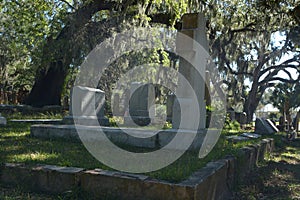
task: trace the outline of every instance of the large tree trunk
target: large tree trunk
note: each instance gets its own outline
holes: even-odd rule
[[[93,0],[89,3],[84,5],[69,16],[65,26],[60,32],[60,34],[54,39],[50,36],[46,42],[43,54],[43,59],[41,63],[42,67],[38,69],[35,82],[31,91],[24,103],[36,107],[42,107],[48,105],[61,105],[61,95],[63,90],[64,82],[68,72],[69,67],[74,57],[78,56],[78,49],[80,49],[80,39],[76,36],[81,34],[83,28],[89,23],[92,16],[100,10],[110,9],[116,4],[112,2],[106,2]]]
[[[258,97],[258,93],[259,85],[258,81],[259,79],[259,72],[262,65],[260,65],[254,70],[253,75],[253,81],[252,86],[247,99],[246,100],[244,104],[244,111],[247,115],[247,123],[251,123],[252,122],[255,111],[259,103],[260,99],[260,97]]]
[[[247,123],[251,123],[253,119],[254,114],[258,105],[259,101],[256,100],[256,98],[254,99],[248,97],[248,98],[245,103],[244,110],[244,111],[247,115]]]
[[[61,105],[61,94],[63,89],[64,81],[66,77],[67,73],[67,67],[64,67],[62,62],[60,61],[56,61],[58,62],[52,62],[49,67],[48,70],[42,70],[38,76],[38,78],[35,83],[31,91],[31,92],[25,102],[25,104],[30,105],[36,107],[41,107],[47,105]]]

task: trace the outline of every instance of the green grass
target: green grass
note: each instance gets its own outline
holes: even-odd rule
[[[85,149],[85,147],[80,142],[68,141],[60,139],[47,140],[43,139],[34,138],[30,136],[30,124],[20,123],[8,123],[8,126],[0,128],[0,158],[1,162],[14,163],[24,163],[29,165],[42,164],[47,164],[63,166],[82,167],[82,168],[91,169],[99,168],[103,169],[112,170],[98,161]],[[235,155],[238,149],[244,146],[255,143],[259,140],[252,140],[235,143],[229,142],[225,139],[225,133],[223,133],[217,144],[211,152],[203,159],[198,159],[198,152],[187,152],[179,159],[171,165],[160,170],[145,174],[154,178],[161,179],[173,182],[179,182],[189,177],[191,174],[207,164],[208,162],[220,159],[226,155]],[[149,149],[144,149],[128,147],[131,151],[139,151],[137,152],[149,151]]]
[[[82,144],[70,141],[60,140],[46,140],[34,138],[30,136],[30,124],[22,123],[8,123],[7,127],[0,127],[0,160],[4,162],[20,163],[25,163],[30,165],[39,163],[44,164],[52,164],[66,166],[81,167],[89,169],[97,167],[108,169],[100,163],[90,155]]]
[[[65,114],[57,113],[40,113],[26,114],[26,115],[19,112],[14,112],[16,113],[7,114],[3,113],[1,114],[9,120],[12,119],[61,119],[63,118]]]

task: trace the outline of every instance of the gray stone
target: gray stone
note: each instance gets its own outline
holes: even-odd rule
[[[176,100],[176,95],[174,94],[170,95],[168,95],[167,98],[166,109],[167,107],[166,111],[167,109],[167,121],[172,122],[173,110],[174,104],[175,98]]]
[[[76,127],[73,125],[32,125],[31,128],[31,135],[35,137],[48,139],[55,138],[61,138],[75,140],[79,140],[79,136],[77,130],[80,129],[81,133],[83,129],[85,135],[84,139],[88,142],[97,142],[104,145],[103,143],[104,139],[99,133],[100,130],[104,132],[107,138],[114,142],[118,144],[123,144],[136,147],[155,148],[166,146],[174,137],[178,131],[185,132],[183,140],[190,137],[194,137],[194,132],[187,130],[176,130],[172,129],[164,130],[158,132],[156,131],[133,128],[122,128],[122,131],[118,128],[114,128],[93,126],[84,126],[76,125]],[[198,132],[192,144],[191,145],[190,150],[198,150],[201,146],[203,144],[203,140],[206,134],[205,132]],[[176,149],[179,145],[171,147]],[[123,131],[131,134],[129,135],[124,133]]]
[[[178,87],[176,90],[176,95],[177,99],[174,103],[173,117],[172,118],[173,128],[179,128],[195,130],[200,129],[206,129],[206,114],[205,91],[205,80],[207,63],[203,59],[203,53],[194,51],[196,50],[195,42],[193,40],[197,41],[208,53],[208,43],[206,35],[206,21],[203,14],[187,14],[182,17],[183,24],[183,28],[178,35],[176,43],[176,51],[181,54],[179,65],[179,73],[185,77],[179,77],[178,82]],[[188,119],[191,117],[191,113],[195,112],[195,106],[199,108],[200,114],[200,121],[191,120],[185,121],[185,123],[181,125],[181,119]],[[197,103],[193,101],[193,95],[194,91],[197,99]],[[183,35],[183,34],[188,36],[193,39],[187,40]],[[188,83],[184,80],[186,79]],[[189,89],[191,85],[191,89]]]
[[[145,84],[138,82],[133,82],[131,85],[131,94],[129,102],[129,113],[128,111],[129,116],[125,116],[124,120],[124,124],[133,126],[135,125],[142,126],[146,126],[150,124],[152,122],[154,122],[155,114],[155,93],[154,86],[151,84]]]
[[[63,123],[68,124],[73,124],[73,123],[90,126],[95,125],[109,125],[109,121],[104,115],[105,94],[102,90],[93,88],[79,86],[75,86],[72,91],[71,100],[71,104],[69,110],[70,115],[64,118]]]
[[[113,116],[122,116],[122,114],[120,106],[120,101],[121,103],[120,99],[120,95],[119,93],[115,93],[113,96],[113,103],[112,108]]]
[[[235,111],[233,109],[229,109],[227,112],[231,121],[232,121],[236,120],[235,115]]]
[[[0,179],[2,184],[8,184],[14,186],[18,185],[22,185],[29,189],[33,191],[54,193],[57,194],[73,190],[75,187],[79,186],[79,175],[84,169],[79,168],[57,167],[59,166],[41,165],[31,167],[19,164],[6,164],[1,167],[1,172]]]
[[[242,133],[241,136],[250,138],[251,139],[256,139],[261,137],[261,135],[253,133]]]
[[[1,112],[0,114],[0,125],[6,125],[7,123],[7,121],[5,117],[1,116]]]
[[[60,119],[23,119],[19,120],[15,119],[11,119],[13,120],[10,120],[10,122],[23,123],[39,124],[58,124],[62,123],[62,120]]]
[[[236,142],[248,140],[250,139],[247,137],[235,135],[231,136],[227,136],[226,139],[230,141]]]
[[[261,135],[268,134],[273,134],[278,131],[276,131],[275,132],[274,127],[271,126],[269,122],[261,118],[257,118],[255,124],[255,133],[258,134],[263,134]]]
[[[113,199],[134,200],[144,199],[148,200],[152,199],[163,200],[187,200],[194,199],[194,188],[185,185],[175,184],[169,183],[165,181],[146,179],[131,175],[130,177],[125,173],[108,173],[103,170],[100,171],[96,170],[90,170],[83,173],[80,178],[81,186],[82,190],[88,193],[97,198],[103,198],[104,196],[108,196]]]
[[[294,129],[296,132],[300,132],[300,122],[299,124],[300,118],[300,111],[299,111],[293,120],[293,125]]]

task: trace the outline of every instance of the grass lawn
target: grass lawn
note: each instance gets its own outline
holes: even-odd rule
[[[20,123],[8,123],[8,126],[0,128],[0,158],[1,162],[18,163],[25,163],[29,165],[40,164],[49,164],[63,166],[81,167],[88,169],[93,169],[98,168],[112,170],[98,161],[85,149],[85,147],[79,142],[75,142],[59,139],[47,140],[34,138],[30,136],[30,124]],[[247,141],[234,144],[225,140],[224,133],[212,152],[208,156],[203,159],[197,158],[198,152],[187,152],[179,159],[171,165],[156,172],[147,173],[148,176],[173,182],[179,182],[187,178],[194,172],[204,166],[207,162],[219,159],[227,155],[234,154],[241,147],[256,142],[256,140]]]
[[[104,169],[113,170],[94,159],[80,142],[68,141],[59,139],[51,140],[38,139],[30,136],[30,124],[22,123],[8,123],[7,127],[0,127],[0,162],[25,163],[29,165],[42,164],[48,164],[64,166],[82,167],[88,169],[100,168]],[[205,165],[207,162],[217,160],[227,155],[235,155],[238,149],[244,146],[257,142],[257,140],[253,140],[236,143],[231,143],[224,139],[226,135],[238,134],[235,132],[224,132],[214,149],[208,156],[203,159],[197,158],[198,152],[188,152],[173,164],[165,168],[155,172],[147,173],[148,176],[173,182],[180,182]],[[75,199],[73,192],[71,196],[67,194],[60,196],[56,196],[24,192],[21,188],[6,188],[0,185],[0,199]],[[280,139],[283,135],[276,135],[275,140],[283,149],[268,162],[275,167],[277,163],[282,164],[283,160],[290,162],[295,162],[299,165],[299,147],[289,146],[285,148]],[[255,186],[248,186],[244,184],[240,191],[236,193],[237,198],[251,196]],[[299,183],[294,181],[287,186],[289,189],[295,191],[295,195],[299,195],[298,191]],[[273,176],[280,176],[281,170],[274,170]],[[259,169],[268,169],[268,163]],[[290,179],[291,175],[287,173],[283,175]],[[80,192],[74,195],[80,195]]]

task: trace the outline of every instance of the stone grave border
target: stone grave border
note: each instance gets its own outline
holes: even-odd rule
[[[77,189],[88,193],[97,198],[105,196],[121,199],[155,199],[172,200],[176,199],[185,200],[208,199],[226,199],[231,197],[233,188],[238,184],[241,179],[246,178],[249,172],[256,167],[258,163],[264,160],[265,156],[274,150],[274,139],[268,138],[260,141],[259,143],[239,149],[236,157],[232,156],[226,156],[225,158],[209,163],[198,171],[194,173],[187,179],[179,183],[175,183],[154,179],[144,175],[140,175],[118,172],[97,169],[93,170],[87,170],[82,168],[66,167],[62,167],[50,165],[37,165],[32,167],[22,164],[3,163],[0,167],[0,183],[13,186],[21,186],[32,191],[43,192],[55,194],[59,194]]]

